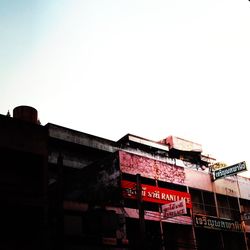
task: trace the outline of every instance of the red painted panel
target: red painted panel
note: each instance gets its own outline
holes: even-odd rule
[[[192,207],[191,201],[191,197],[189,193],[173,190],[168,189],[164,188],[160,188],[155,186],[146,185],[142,184],[142,197],[143,201],[152,202],[161,204],[165,204],[182,199],[185,199],[187,207],[190,208]],[[137,183],[124,180],[122,180],[121,183],[122,188],[123,192],[123,195],[125,198],[136,199],[136,184]]]

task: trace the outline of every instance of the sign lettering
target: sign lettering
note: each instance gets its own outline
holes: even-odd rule
[[[177,216],[182,215],[187,213],[185,200],[183,199],[180,200],[175,202],[174,202],[162,205],[163,218],[168,218]]]
[[[226,177],[228,176],[238,174],[236,173],[242,172],[247,170],[246,162],[244,161],[237,164],[223,168],[216,170],[212,172],[213,176],[213,180],[215,180]]]
[[[192,206],[191,201],[191,197],[189,193],[173,190],[168,189],[164,188],[160,188],[155,186],[145,185],[143,184],[141,185],[142,189],[142,200],[144,201],[157,203],[162,204],[166,204],[172,202],[183,200],[185,200],[187,208],[191,208]],[[122,180],[121,183],[123,193],[123,197],[132,199],[136,199],[136,184],[137,183],[124,180]]]
[[[248,212],[249,213],[244,213],[243,216],[243,220],[250,220],[250,213]]]
[[[241,232],[243,231],[243,227],[241,223],[240,222],[231,220],[223,219],[215,217],[203,215],[199,215],[198,214],[194,215],[194,225],[197,227],[201,227],[205,228],[218,230],[233,231]]]

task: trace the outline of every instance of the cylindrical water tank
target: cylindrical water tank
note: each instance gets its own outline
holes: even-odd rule
[[[36,109],[32,107],[28,106],[26,106],[22,105],[22,106],[15,107],[13,111],[13,118],[19,119],[22,120],[29,122],[36,123],[37,125],[38,121],[38,113]]]

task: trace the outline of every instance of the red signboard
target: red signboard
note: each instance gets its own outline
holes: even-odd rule
[[[144,201],[157,203],[161,204],[165,204],[183,199],[185,200],[187,208],[191,208],[192,207],[190,194],[185,192],[177,191],[164,188],[160,188],[155,186],[146,185],[142,184],[141,186],[142,190],[142,200]],[[136,184],[137,183],[129,181],[123,180],[122,179],[121,184],[123,192],[123,195],[125,198],[136,199]]]

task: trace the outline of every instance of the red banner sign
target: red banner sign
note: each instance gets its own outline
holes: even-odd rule
[[[192,206],[191,201],[191,197],[189,193],[178,191],[147,185],[142,184],[141,186],[142,190],[142,200],[148,202],[152,202],[161,204],[165,204],[183,199],[185,200],[187,208],[191,208]],[[136,184],[137,183],[124,180],[122,180],[121,183],[122,188],[123,192],[123,197],[132,199],[136,199]]]

